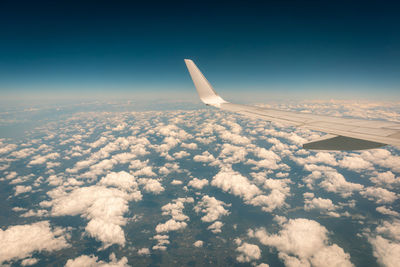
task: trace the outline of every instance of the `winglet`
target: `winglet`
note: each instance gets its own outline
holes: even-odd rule
[[[193,61],[189,59],[184,59],[185,62],[189,72],[197,91],[199,96],[202,101],[203,102],[208,105],[218,106],[223,103],[228,103],[228,102],[221,98],[214,90],[211,85],[197,67]]]

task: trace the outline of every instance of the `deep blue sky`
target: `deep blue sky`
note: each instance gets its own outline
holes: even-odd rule
[[[277,1],[252,2],[248,1],[208,3],[204,1],[161,2],[149,1],[145,4],[129,1],[0,1],[0,94],[35,94],[42,92],[89,94],[112,94],[116,92],[141,94],[145,91],[157,94],[192,90],[193,86],[186,71],[183,59],[190,58],[195,61],[214,87],[225,94],[242,90],[268,94],[309,96],[315,93],[319,96],[336,97],[343,93],[350,96],[400,98],[400,3],[385,1]]]

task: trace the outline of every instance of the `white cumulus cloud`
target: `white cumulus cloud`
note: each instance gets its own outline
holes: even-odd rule
[[[74,259],[70,259],[66,262],[65,267],[118,267],[128,267],[128,259],[125,257],[123,257],[119,260],[118,261],[114,253],[112,253],[109,258],[110,260],[111,261],[107,262],[101,260],[99,261],[97,256],[91,255],[82,255]]]
[[[239,246],[236,250],[239,252],[239,256],[237,256],[237,261],[242,262],[249,262],[260,259],[261,255],[261,251],[259,247],[257,245],[244,242],[243,244]]]
[[[199,240],[198,240],[192,244],[196,247],[203,247],[203,241]]]
[[[302,264],[306,266],[354,266],[350,261],[350,255],[344,252],[342,248],[338,247],[336,244],[330,245],[328,241],[328,233],[327,229],[315,221],[306,219],[292,219],[282,225],[282,229],[276,234],[268,234],[265,229],[260,229],[254,232],[254,237],[258,238],[261,243],[268,246],[275,247],[279,252],[278,256],[284,261],[286,265],[295,266],[291,264]],[[328,261],[323,259],[330,259]]]
[[[190,186],[197,189],[201,189],[205,186],[209,184],[208,180],[204,179],[193,178],[190,182],[189,180],[188,186]]]
[[[52,229],[48,221],[42,221],[30,224],[10,226],[5,230],[0,229],[0,263],[7,261],[9,261],[31,257],[34,252],[46,251],[50,252],[60,250],[70,246],[67,242],[63,234],[65,232],[61,229]]]
[[[398,197],[395,193],[383,188],[371,187],[367,187],[366,189],[360,192],[360,194],[366,198],[379,204],[387,203],[391,203],[395,201]]]
[[[219,219],[223,216],[229,215],[229,211],[224,208],[224,206],[228,206],[228,205],[221,201],[216,199],[215,197],[212,197],[205,195],[202,199],[194,208],[194,209],[197,213],[201,212],[205,214],[201,219],[204,222],[211,222],[215,221]]]
[[[127,220],[123,215],[128,211],[128,201],[137,201],[141,200],[142,196],[139,191],[126,191],[115,188],[108,188],[102,185],[92,185],[94,186],[84,187],[74,189],[70,192],[66,192],[62,189],[58,188],[48,193],[52,200],[42,202],[41,205],[51,207],[51,216],[80,215],[89,220],[88,224],[85,229],[89,235],[103,242],[103,249],[113,244],[125,245],[125,239],[124,232],[121,227],[126,224]],[[112,179],[108,177],[105,183],[111,183]]]
[[[164,188],[159,181],[155,179],[145,178],[141,178],[138,180],[141,185],[143,185],[143,189],[147,192],[149,192],[157,195],[164,191]]]
[[[17,196],[17,195],[32,191],[32,187],[30,186],[17,185],[15,188],[15,192],[14,195]]]

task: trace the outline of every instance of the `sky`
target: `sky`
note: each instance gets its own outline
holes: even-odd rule
[[[364,98],[400,100],[400,20],[398,16],[399,4],[394,1],[321,1],[241,1],[217,2],[173,1],[137,3],[137,1],[0,1],[0,93],[3,99],[11,96],[42,97],[49,96],[72,97],[125,95],[131,97],[161,95],[169,97],[184,96],[194,97],[193,85],[183,62],[184,58],[192,58],[216,89],[223,95],[239,98],[248,93],[267,98],[303,97],[314,98]]]

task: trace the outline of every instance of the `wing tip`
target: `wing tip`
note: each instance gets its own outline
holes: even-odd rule
[[[194,62],[190,59],[184,59],[186,65],[193,82],[200,98],[202,102],[206,104],[215,106],[219,106],[220,104],[227,103],[227,101],[226,101],[219,96],[214,90],[211,85],[198,68]]]

